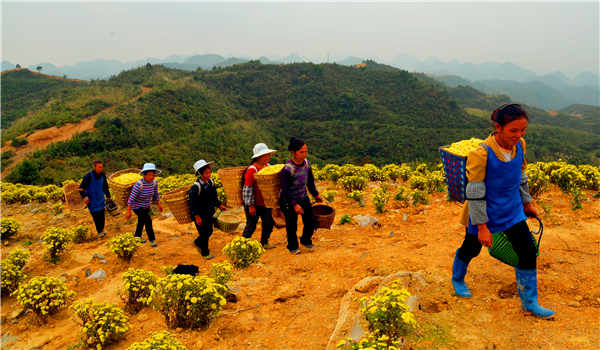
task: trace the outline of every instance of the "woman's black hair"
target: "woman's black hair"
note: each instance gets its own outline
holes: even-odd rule
[[[306,143],[302,140],[298,138],[294,137],[293,136],[290,140],[289,146],[288,147],[288,151],[296,152],[297,151],[301,149],[305,144]]]
[[[529,119],[528,114],[524,108],[519,104],[505,104],[494,111],[491,116],[491,120],[503,126],[515,120],[523,118],[527,120]]]

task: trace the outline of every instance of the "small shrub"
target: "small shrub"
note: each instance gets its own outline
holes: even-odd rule
[[[55,227],[49,227],[42,236],[42,240],[46,248],[46,252],[51,262],[56,263],[59,259],[60,254],[65,250],[68,244],[72,239],[72,232],[66,229]]]
[[[336,183],[340,175],[340,168],[338,165],[332,164],[327,164],[318,172],[319,176],[318,180],[328,180]]]
[[[428,191],[429,187],[429,185],[427,177],[423,175],[418,174],[414,174],[416,175],[411,176],[408,181],[408,184],[411,189],[415,189],[423,191]]]
[[[404,187],[400,187],[394,198],[395,201],[399,202],[400,206],[403,207],[409,207],[411,198],[411,194],[410,190]]]
[[[586,183],[584,188],[592,190],[600,190],[600,171],[599,167],[591,165],[579,165],[578,168],[582,175],[583,174],[586,180]]]
[[[322,196],[323,194],[323,198],[329,202],[333,202],[335,199],[336,194],[337,196],[337,191],[333,190],[325,190],[327,191],[323,191]]]
[[[346,192],[358,191],[362,191],[366,189],[368,183],[368,179],[366,177],[353,175],[354,176],[350,176],[342,177],[338,180],[341,186]]]
[[[382,170],[385,178],[390,180],[395,181],[399,178],[400,178],[401,172],[401,167],[395,164],[388,164],[383,167]]]
[[[363,171],[362,167],[351,164],[346,164],[338,168],[338,178],[344,177],[357,176],[362,176]]]
[[[256,262],[264,252],[262,245],[258,241],[249,239],[242,237],[236,237],[223,248],[223,252],[229,259],[234,266],[240,268],[245,268]]]
[[[194,277],[187,275],[175,274],[171,274],[159,279],[155,288],[153,288],[150,299],[154,309],[162,313],[165,318],[167,326],[171,328],[195,328],[204,327],[208,325],[212,319],[216,318],[222,306],[226,304],[224,296],[226,291],[226,287],[215,282],[212,278],[204,276],[198,277]]]
[[[156,285],[157,278],[152,272],[140,269],[133,269],[131,268],[123,274],[124,290],[127,296],[125,300],[126,306],[126,310],[133,313],[137,313],[142,308],[147,305],[149,305],[149,299],[153,286]]]
[[[359,190],[354,190],[356,191],[351,191],[351,192],[347,194],[347,198],[348,198],[352,199],[356,201],[360,204],[362,205],[364,196],[364,192]]]
[[[385,175],[383,171],[376,166],[372,164],[364,164],[362,168],[367,177],[370,181],[385,181],[387,177]]]
[[[57,312],[66,306],[68,300],[76,294],[67,290],[66,284],[60,278],[52,277],[39,276],[33,278],[27,282],[20,285],[18,289],[12,294],[16,294],[18,303],[25,309],[31,310],[38,316],[40,320],[45,321],[46,317]]]
[[[20,222],[15,219],[11,218],[1,218],[0,221],[0,231],[1,229],[0,235],[0,239],[4,240],[10,237],[17,235],[19,231],[21,226]]]
[[[565,165],[552,171],[550,175],[551,181],[557,185],[564,193],[569,193],[576,189],[586,188],[586,178],[579,170],[575,165],[569,164]]]
[[[175,266],[171,265],[165,265],[160,267],[161,271],[166,275],[172,274],[174,269],[175,269]]]
[[[126,261],[130,261],[138,247],[141,246],[141,238],[133,236],[133,233],[128,232],[120,235],[112,239],[108,242],[109,248],[121,259]]]
[[[390,195],[384,188],[380,187],[373,192],[373,197],[372,199],[377,212],[379,213],[383,213],[385,212],[385,208],[389,200],[390,196]]]
[[[76,243],[82,243],[90,240],[89,233],[89,229],[87,226],[83,225],[77,225],[71,229],[72,231],[73,241]]]
[[[222,263],[213,263],[208,275],[210,277],[217,283],[226,286],[228,282],[232,279],[233,275],[233,266],[227,262]]]
[[[377,337],[372,333],[369,333],[358,342],[350,338],[341,341],[336,345],[336,349],[345,350],[398,350],[403,349],[403,344],[401,340],[392,340],[386,335],[384,335]]]
[[[54,214],[52,215],[57,215],[62,213],[64,209],[64,205],[61,203],[60,202],[53,204],[51,207],[51,212]]]
[[[19,287],[20,283],[24,281],[28,277],[22,270],[22,268],[13,262],[9,262],[7,258],[0,266],[0,287],[2,294],[10,294],[14,292]]]
[[[413,170],[410,166],[406,164],[402,164],[400,167],[399,172],[399,176],[403,181],[407,181],[409,179],[413,172]]]
[[[5,263],[12,264],[16,265],[19,269],[23,269],[23,268],[27,262],[30,256],[30,252],[26,249],[16,248],[10,252],[5,259]]]
[[[417,206],[421,204],[424,205],[429,204],[429,200],[426,192],[419,190],[415,190],[410,193],[410,196],[413,206]]]
[[[117,306],[105,303],[93,303],[91,299],[75,302],[71,307],[71,309],[79,320],[82,336],[82,341],[89,347],[93,347],[97,349],[102,349],[104,345],[116,342],[122,338],[129,329],[128,318],[123,311]]]
[[[398,339],[402,336],[407,335],[410,330],[416,328],[417,323],[412,313],[408,311],[409,308],[405,301],[410,297],[410,293],[404,288],[400,288],[396,282],[388,286],[383,286],[373,297],[369,298],[364,297],[361,300],[363,304],[361,311],[364,315],[368,323],[369,330],[377,337],[385,335],[394,340]]]
[[[536,197],[545,192],[549,189],[550,181],[549,175],[545,174],[538,163],[533,164],[528,164],[526,170],[527,180],[530,194],[532,197]]]
[[[347,214],[344,214],[341,218],[339,224],[339,225],[343,225],[351,222],[351,215]]]
[[[581,189],[579,188],[574,188],[571,190],[572,200],[570,201],[572,206],[572,210],[578,210],[583,208],[583,205],[581,199]]]
[[[153,332],[150,337],[141,342],[136,342],[130,345],[126,350],[158,350],[156,349],[165,350],[188,350],[184,345],[180,343],[176,337],[167,331],[162,331],[160,332]]]

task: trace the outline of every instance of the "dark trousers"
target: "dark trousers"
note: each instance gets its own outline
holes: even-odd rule
[[[249,207],[245,205],[246,225],[243,232],[243,237],[247,238],[251,238],[256,228],[259,218],[262,220],[261,242],[263,245],[267,244],[273,229],[274,224],[272,216],[272,210],[263,206],[255,206],[256,212],[254,216],[249,213]]]
[[[526,222],[527,221],[521,221],[505,231],[504,232],[512,245],[519,259],[518,268],[526,270],[536,269],[537,250],[531,238],[531,234]],[[459,259],[468,264],[472,258],[476,257],[480,253],[482,246],[478,239],[478,235],[466,233],[462,246],[459,249],[457,254]]]
[[[305,197],[297,203],[301,206],[304,212],[302,219],[304,226],[302,235],[299,242],[304,245],[308,245],[312,244],[312,238],[315,227],[315,220],[311,204],[309,198]],[[297,226],[298,216],[292,205],[286,208],[282,208],[286,219],[287,242],[288,241],[287,247],[290,251],[298,249]]]
[[[138,209],[133,209],[134,213],[138,216],[137,229],[136,227],[135,237],[142,237],[142,231],[145,225],[148,238],[151,242],[155,240],[155,235],[153,230],[152,221],[150,214],[150,208],[142,208]]]
[[[99,234],[104,231],[105,223],[105,213],[103,208],[102,210],[96,211],[90,211],[92,217],[98,234]]]
[[[196,222],[195,225],[199,235],[195,240],[194,243],[201,251],[202,256],[206,256],[210,255],[210,251],[208,245],[209,239],[213,232],[213,228],[214,220],[212,217],[201,218],[203,223],[200,227]]]

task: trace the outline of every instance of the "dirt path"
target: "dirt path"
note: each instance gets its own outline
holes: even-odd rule
[[[59,127],[53,127],[33,132],[30,136],[21,135],[21,137],[26,138],[28,142],[26,145],[17,148],[9,145],[2,148],[1,152],[9,150],[15,151],[15,155],[10,159],[13,161],[2,169],[3,174],[18,164],[33,152],[46,148],[50,143],[69,140],[76,134],[86,131],[94,130],[94,125],[97,119],[101,114],[109,112],[120,105],[130,103],[150,92],[153,88],[141,87],[142,93],[120,104],[113,105],[101,111],[96,114],[84,119],[77,123],[68,123]]]
[[[456,221],[460,207],[446,201],[443,194],[436,194],[431,204],[417,209],[392,208],[384,214],[376,214],[370,202],[363,209],[340,194],[334,203],[337,211],[336,224],[343,214],[366,214],[378,216],[382,225],[378,228],[361,228],[353,224],[335,225],[332,230],[318,230],[313,239],[317,247],[312,253],[304,249],[300,255],[291,256],[285,248],[285,229],[275,229],[271,241],[278,247],[267,252],[258,263],[245,270],[238,270],[232,283],[240,298],[237,304],[228,304],[222,314],[205,330],[170,330],[190,349],[224,350],[229,349],[324,349],[335,326],[342,297],[355,283],[368,276],[383,276],[400,271],[420,271],[427,285],[418,295],[420,308],[415,314],[422,327],[422,336],[412,349],[598,349],[600,329],[600,201],[587,192],[584,196],[584,209],[576,212],[570,209],[569,197],[557,191],[543,195],[543,201],[553,204],[551,214],[544,215],[545,229],[541,254],[538,260],[540,303],[555,310],[557,315],[551,320],[541,320],[521,312],[513,269],[491,258],[485,250],[471,263],[466,280],[475,295],[469,300],[453,296],[449,280],[454,252],[462,241],[463,229]],[[51,275],[64,277],[79,299],[90,297],[96,300],[122,304],[117,294],[122,283],[120,275],[130,267],[148,269],[161,276],[160,266],[191,263],[199,266],[201,273],[206,272],[212,262],[226,261],[220,250],[235,236],[215,230],[209,245],[216,258],[209,262],[202,260],[192,243],[196,233],[192,225],[178,225],[173,218],[154,220],[159,246],[153,249],[147,244],[142,246],[130,264],[120,263],[106,246],[107,240],[118,233],[134,230],[134,224],[112,219],[108,226],[109,238],[73,246],[58,264],[52,265],[43,260],[41,245],[37,239],[47,225],[71,226],[77,223],[91,223],[87,212],[68,212],[56,217],[45,213],[31,214],[33,206],[13,206],[3,207],[3,215],[14,216],[24,223],[22,235],[2,248],[3,253],[31,239],[32,259],[25,268],[28,275]],[[68,311],[61,311],[42,327],[35,324],[30,315],[15,319],[8,316],[19,308],[14,297],[2,298],[3,336],[7,333],[18,338],[7,350],[30,349],[43,344],[42,349],[64,349],[78,342],[77,329]],[[143,340],[150,332],[166,329],[162,315],[146,307],[139,314],[129,316],[132,329],[122,341],[108,348],[115,350],[125,350],[132,342]],[[88,268],[93,272],[103,268],[108,278],[101,283],[84,278]],[[104,264],[92,257],[94,253],[103,254],[109,262]]]

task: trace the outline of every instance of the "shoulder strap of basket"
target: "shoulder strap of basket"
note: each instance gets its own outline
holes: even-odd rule
[[[482,142],[481,144],[480,142],[480,146],[489,153],[489,147],[486,143]],[[487,198],[483,197],[482,198],[464,198],[467,200],[484,200]],[[466,197],[466,193],[465,196]],[[465,165],[466,167],[466,164]],[[468,182],[467,183],[468,185]]]
[[[295,169],[291,164],[287,163],[286,163],[284,167],[288,169],[292,177],[294,177],[295,173]]]

